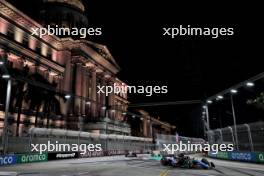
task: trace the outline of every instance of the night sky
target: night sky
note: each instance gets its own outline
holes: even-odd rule
[[[87,1],[86,6],[90,24],[96,26],[102,26],[104,29],[104,36],[97,41],[106,44],[122,68],[119,77],[130,85],[153,84],[168,85],[169,93],[166,95],[148,97],[136,95],[130,95],[132,103],[187,100],[199,99],[203,100],[207,97],[215,94],[229,87],[253,76],[263,71],[263,66],[261,57],[263,49],[261,45],[263,37],[260,26],[261,20],[261,14],[254,5],[255,10],[248,12],[251,8],[251,4],[226,4],[223,2],[222,6],[216,3],[204,4],[196,4],[168,1],[149,1],[142,3],[142,1],[108,1],[98,0],[94,1]],[[186,105],[182,106],[166,106],[145,108],[151,113],[169,122],[176,124],[181,135],[200,136],[188,129],[193,129],[201,127],[196,123],[200,117],[200,105]],[[178,37],[173,39],[162,36],[162,27],[176,27],[181,24],[184,25],[190,25],[194,27],[233,27],[235,32],[235,36],[223,36],[213,40],[209,37]],[[232,124],[232,118],[231,120],[228,125]],[[243,122],[247,121],[246,116],[244,120]]]
[[[119,78],[130,85],[167,85],[169,92],[167,95],[155,95],[151,97],[147,97],[143,95],[130,95],[130,102],[135,103],[169,101],[190,100],[197,99],[202,100],[235,84],[251,77],[263,71],[263,29],[260,27],[263,22],[262,16],[257,4],[233,4],[222,2],[206,4],[190,3],[192,2],[184,3],[180,1],[150,1],[128,0],[124,1],[94,0],[83,0],[85,5],[89,22],[92,27],[103,27],[103,35],[89,40],[106,45],[122,69],[118,75]],[[179,127],[180,133],[186,135],[196,135],[186,130],[196,121],[188,118],[190,113],[197,111],[200,106],[188,105],[182,106],[167,106],[147,108],[148,111],[155,116],[160,116],[161,119],[172,123]],[[163,36],[163,27],[178,27],[180,24],[195,27],[230,27],[234,28],[234,36],[222,36],[217,39],[213,39],[208,36],[204,37],[177,37],[173,39]],[[29,2],[26,8],[31,8]]]

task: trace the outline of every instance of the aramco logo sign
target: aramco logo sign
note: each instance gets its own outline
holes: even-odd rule
[[[262,163],[264,163],[264,153],[263,152],[259,152],[258,154],[257,152],[257,162]]]
[[[17,159],[15,155],[3,155],[5,156],[0,156],[0,165],[7,165],[16,164]]]

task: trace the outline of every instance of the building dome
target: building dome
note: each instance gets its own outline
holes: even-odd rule
[[[45,3],[46,2],[54,2],[59,3],[68,4],[68,5],[78,9],[84,12],[85,10],[84,6],[80,0],[46,0],[42,1]]]
[[[44,26],[50,25],[53,26],[57,25],[60,27],[74,28],[75,27],[77,28],[88,27],[88,21],[87,17],[85,13],[85,8],[81,1],[82,0],[42,0],[42,4],[41,6],[39,18],[39,22]]]

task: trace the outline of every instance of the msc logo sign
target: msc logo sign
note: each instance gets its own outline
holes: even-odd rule
[[[0,156],[0,166],[3,165],[9,165],[16,164],[16,161],[17,159],[15,155],[3,155],[5,156]]]

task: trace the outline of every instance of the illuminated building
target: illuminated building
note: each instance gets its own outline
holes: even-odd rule
[[[31,127],[42,127],[80,130],[98,133],[110,133],[130,135],[130,127],[127,123],[124,113],[127,109],[128,102],[126,94],[115,94],[113,93],[109,96],[97,93],[97,86],[107,85],[109,86],[123,82],[115,77],[120,69],[107,47],[87,40],[78,40],[70,38],[60,38],[56,36],[46,35],[42,38],[32,36],[32,28],[40,28],[48,24],[52,25],[57,24],[61,26],[76,27],[87,26],[87,20],[83,14],[84,8],[81,2],[77,0],[72,1],[52,0],[43,0],[45,10],[40,11],[41,18],[38,23],[23,13],[6,1],[0,1],[0,49],[1,59],[8,59],[6,65],[9,69],[15,81],[13,81],[9,122],[11,135],[27,135],[27,130]],[[0,104],[0,128],[3,128],[5,96],[3,92],[5,91],[5,81],[1,80],[0,87],[1,91]],[[52,11],[51,6],[58,6],[63,9],[56,11]]]
[[[131,125],[131,132],[132,136],[138,136],[142,137],[151,138],[155,139],[156,138],[158,134],[167,135],[174,135],[176,131],[176,126],[160,120],[161,119],[156,117],[156,118],[152,116],[146,111],[142,109],[137,109],[133,111],[134,115],[130,118],[128,120]]]

